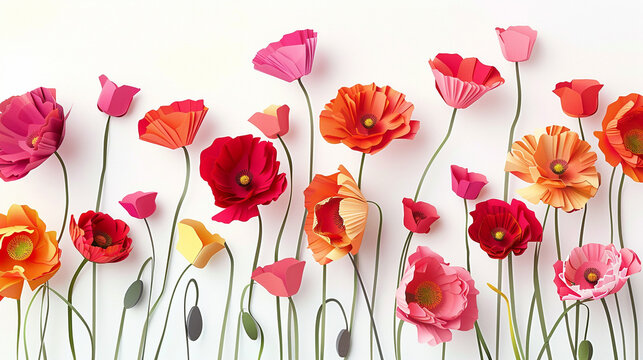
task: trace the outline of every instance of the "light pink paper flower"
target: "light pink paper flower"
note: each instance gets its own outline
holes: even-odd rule
[[[440,218],[435,207],[428,203],[420,201],[416,202],[409,198],[403,198],[404,216],[404,226],[410,231],[416,233],[429,233],[431,225]]]
[[[629,249],[624,248],[619,251],[613,244],[607,245],[591,243],[573,249],[565,262],[557,261],[554,265],[555,275],[554,282],[557,287],[557,291],[561,300],[571,300],[600,299],[617,292],[621,289],[630,276],[641,271],[641,262],[636,253]]]
[[[156,205],[155,200],[158,192],[147,192],[137,191],[137,192],[127,195],[119,202],[122,206],[131,216],[139,219],[143,219],[148,217],[152,215],[156,209]]]
[[[300,261],[293,258],[285,258],[274,263],[263,267],[258,267],[252,274],[251,278],[264,287],[271,295],[282,297],[289,297],[295,295],[298,291],[301,284],[305,261]]]
[[[289,130],[289,107],[286,105],[279,106],[275,105],[271,105],[262,112],[258,112],[251,116],[248,121],[257,127],[267,138],[275,139],[279,136],[285,135]]]
[[[108,79],[106,75],[100,75],[99,79],[102,89],[98,99],[97,105],[99,110],[111,116],[120,117],[126,114],[129,108],[135,94],[141,90],[139,89],[128,85],[118,86],[113,82]]]
[[[513,62],[522,62],[529,59],[537,37],[537,32],[528,26],[511,26],[505,29],[498,27],[496,29],[502,52],[506,60]]]
[[[308,29],[306,30],[300,30],[284,35],[280,41],[271,43],[266,48],[259,50],[252,62],[256,70],[289,82],[296,80],[311,73],[317,39],[317,33],[312,30]]]
[[[488,182],[485,175],[473,172],[469,172],[468,169],[455,165],[451,165],[451,169],[452,189],[456,194],[458,196],[468,200],[476,199],[482,189]]]

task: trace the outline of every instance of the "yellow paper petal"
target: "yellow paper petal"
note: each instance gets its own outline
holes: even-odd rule
[[[225,240],[217,234],[210,233],[201,222],[189,219],[183,219],[178,224],[179,239],[177,243],[177,250],[192,264],[198,268],[203,268],[209,262],[210,258],[224,247]]]

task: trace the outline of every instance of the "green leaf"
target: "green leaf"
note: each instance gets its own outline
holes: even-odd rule
[[[125,309],[129,309],[134,307],[139,301],[141,297],[143,290],[143,283],[140,279],[133,282],[125,293],[123,305]]]
[[[593,347],[590,341],[586,340],[583,340],[579,345],[579,346],[578,352],[579,360],[591,360],[593,355]]]
[[[258,330],[256,321],[254,319],[250,313],[244,311],[243,313],[242,311],[242,322],[244,329],[246,333],[250,339],[255,340],[258,338]]]

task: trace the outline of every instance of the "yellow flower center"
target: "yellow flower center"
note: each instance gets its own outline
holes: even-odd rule
[[[18,261],[22,261],[27,259],[32,254],[33,250],[33,241],[26,235],[20,234],[13,237],[9,242],[7,246],[7,253],[11,259]]]
[[[561,175],[566,171],[568,167],[567,162],[563,160],[558,159],[551,162],[550,167],[551,171],[555,173],[557,175]]]
[[[436,283],[432,281],[425,281],[417,287],[415,297],[415,302],[424,307],[431,310],[438,306],[441,302],[443,296],[442,291]]]
[[[598,270],[595,268],[587,268],[584,273],[584,276],[587,281],[592,284],[596,284],[600,278],[600,274]]]
[[[251,184],[252,180],[252,174],[247,170],[241,170],[236,176],[236,181],[238,185],[245,187]]]
[[[239,177],[239,183],[244,186],[249,184],[250,182],[250,177],[247,175],[243,175]]]
[[[370,128],[374,127],[377,122],[377,118],[373,115],[371,114],[367,114],[363,116],[362,115],[361,121],[362,125],[367,129],[372,129]]]
[[[624,146],[630,151],[635,154],[639,155],[643,155],[643,129],[632,129],[625,134],[624,139]]]
[[[37,136],[33,138],[31,143],[33,148],[34,147],[35,147],[39,140],[39,137]]]
[[[494,232],[493,233],[492,235],[494,239],[500,241],[504,239],[505,233],[505,232],[499,230]]]

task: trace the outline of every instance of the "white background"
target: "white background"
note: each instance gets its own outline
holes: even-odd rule
[[[486,174],[490,181],[479,200],[502,196],[503,169],[508,128],[515,112],[516,92],[513,65],[502,57],[494,27],[527,24],[540,32],[531,60],[521,64],[523,87],[523,111],[516,133],[517,137],[551,124],[562,124],[577,130],[577,121],[562,114],[558,99],[551,91],[558,81],[592,77],[604,83],[597,115],[584,119],[585,133],[598,155],[603,183],[589,210],[585,241],[609,243],[608,188],[610,169],[591,134],[598,129],[607,105],[621,95],[642,91],[640,3],[617,4],[601,1],[570,2],[460,1],[397,3],[329,1],[309,6],[300,1],[263,2],[179,1],[13,1],[0,4],[0,95],[2,99],[42,86],[57,88],[59,101],[70,113],[65,141],[60,150],[71,174],[71,213],[77,215],[93,207],[100,169],[102,134],[106,116],[96,108],[101,73],[118,83],[141,87],[127,116],[112,120],[103,210],[130,223],[134,249],[127,261],[99,267],[98,359],[113,358],[123,294],[150,250],[143,222],[129,217],[116,201],[136,190],[159,191],[158,210],[150,219],[161,264],[165,262],[171,218],[180,193],[184,174],[183,153],[139,141],[136,122],[148,111],[176,100],[203,98],[210,110],[195,141],[189,148],[193,163],[192,180],[181,218],[196,218],[226,238],[236,257],[236,275],[224,358],[232,359],[235,324],[241,287],[248,281],[257,230],[257,220],[226,225],[209,221],[216,212],[210,190],[198,174],[198,154],[218,136],[261,133],[245,120],[271,103],[291,105],[291,132],[285,136],[295,160],[294,204],[281,249],[283,256],[293,255],[307,182],[308,121],[305,101],[296,83],[287,83],[254,70],[251,61],[257,50],[295,29],[312,28],[320,34],[313,70],[304,80],[311,95],[316,119],[324,104],[335,96],[338,87],[373,82],[402,91],[415,106],[413,117],[422,123],[415,141],[395,141],[387,149],[366,159],[363,186],[365,196],[382,204],[385,216],[376,316],[387,360],[393,358],[391,320],[397,263],[406,232],[402,224],[401,198],[412,195],[424,164],[445,133],[451,110],[437,94],[427,60],[440,52],[457,52],[496,66],[507,82],[458,115],[453,135],[431,170],[420,198],[437,206],[441,218],[428,236],[415,236],[413,246],[428,245],[453,264],[464,265],[463,202],[450,191],[449,165],[458,164]],[[13,202],[34,206],[51,230],[59,230],[64,202],[60,165],[52,158],[21,181],[0,184],[0,208],[4,213]],[[191,269],[186,277],[199,279],[205,327],[201,338],[190,346],[194,360],[215,357],[230,266],[223,251],[204,269]],[[320,303],[320,269],[306,249],[304,282],[296,298],[301,326],[302,359],[313,358],[314,313]],[[493,343],[495,296],[484,283],[495,282],[496,264],[473,243],[472,268],[479,291],[480,324],[489,344]],[[643,253],[638,225],[642,219],[643,186],[626,179],[624,189],[624,232],[626,245]],[[549,326],[562,311],[552,281],[555,256],[552,217],[542,245],[541,280]],[[316,133],[315,172],[331,174],[341,162],[356,175],[361,155],[341,145],[329,145]],[[278,359],[274,301],[263,288],[256,288],[253,311],[267,332],[264,359]],[[70,359],[66,331],[66,312],[63,304],[53,298],[46,345],[51,359]],[[531,287],[532,247],[515,261],[520,331],[524,342]],[[185,279],[174,303],[161,359],[185,358],[181,305]],[[328,295],[350,306],[353,270],[347,258],[329,265]],[[16,302],[6,299],[0,303],[0,358],[14,358]],[[273,244],[288,198],[261,209],[266,229],[260,264],[272,263]],[[601,304],[591,302],[592,315],[588,338],[594,343],[595,359],[611,358],[611,347]],[[140,305],[128,313],[120,358],[135,359],[145,309]],[[65,233],[62,243],[62,267],[50,284],[64,293],[81,258]],[[352,359],[368,359],[368,314],[359,294]],[[403,353],[405,359],[437,358],[441,349],[418,343],[413,325],[404,327]],[[456,332],[446,351],[449,359],[477,359],[474,332]],[[360,256],[364,279],[371,284],[377,217],[373,210]],[[559,216],[564,255],[577,243],[581,212]],[[90,320],[91,271],[85,270],[78,279],[74,304]],[[326,357],[334,360],[334,337],[343,322],[335,307],[329,307]],[[170,293],[155,314],[148,344],[148,358],[156,348]],[[621,294],[629,356],[633,358],[633,330],[628,296]],[[76,344],[81,360],[89,357],[89,343],[81,323],[75,322]],[[563,327],[552,340],[557,359],[571,358]],[[37,311],[31,311],[28,334],[31,357],[37,353]],[[503,305],[502,359],[513,358]],[[174,251],[169,286],[173,285],[187,261]],[[243,337],[241,359],[255,358],[258,345]],[[532,357],[543,342],[536,322],[532,331]],[[633,278],[637,297],[643,296],[643,275]],[[512,176],[512,191],[526,185]],[[546,206],[532,206],[541,220]],[[283,171],[287,170],[284,153],[278,149]],[[31,290],[23,291],[23,304],[31,298]],[[612,317],[617,318],[611,297]]]

